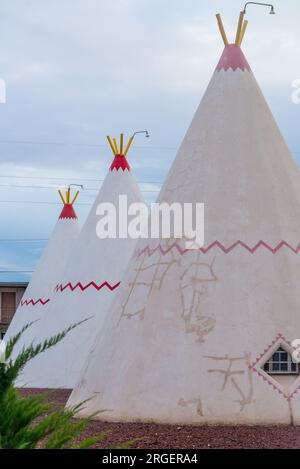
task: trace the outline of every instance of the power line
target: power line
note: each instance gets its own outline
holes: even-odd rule
[[[58,202],[37,201],[32,201],[16,200],[0,200],[0,203],[9,203],[24,204],[28,204],[47,205],[59,205],[61,206],[62,204]],[[76,203],[76,206],[90,206],[93,204],[91,203]]]
[[[6,204],[4,203],[11,204],[9,203],[16,204],[23,204],[42,205],[52,205],[61,206],[61,202],[42,201],[22,200],[0,200],[0,204]],[[86,203],[82,203],[78,202],[80,203],[76,203],[76,206],[90,206],[95,202]],[[153,190],[149,191],[145,190],[140,191],[143,193],[157,193],[160,191],[158,190]]]
[[[33,145],[56,146],[64,146],[68,147],[69,146],[81,147],[104,148],[108,149],[107,145],[95,143],[68,142],[40,141],[22,140],[0,140],[0,144],[10,144]],[[146,146],[136,145],[135,149],[152,150],[174,151],[178,150],[178,147],[158,146]],[[290,153],[296,154],[300,154],[300,152],[296,151]]]
[[[0,184],[0,187],[7,188],[13,188],[32,189],[58,189],[67,188],[70,186],[66,185],[64,186],[66,187],[58,186],[45,186],[31,185],[33,186],[27,185],[9,184]],[[96,190],[98,189],[89,188],[85,190]]]
[[[0,244],[4,244],[8,243],[9,244],[21,243],[42,242],[46,242],[49,240],[46,238],[20,238],[18,239],[0,239]]]
[[[3,273],[32,273],[35,271],[31,270],[8,270],[4,271],[6,270],[1,271],[0,269],[0,274]]]
[[[55,190],[62,189],[62,187],[44,186],[35,186],[15,185],[4,185],[0,184],[0,188],[9,188],[7,189],[13,188],[32,189],[53,189]],[[151,193],[151,192],[155,193],[159,192],[159,189],[153,189],[149,190],[143,189],[140,191],[146,193]],[[98,191],[100,190],[100,186],[99,188],[85,188],[84,191],[87,192],[93,192]],[[68,188],[70,186],[65,186],[65,188]]]
[[[108,148],[108,146],[103,144],[89,143],[67,142],[33,141],[4,140],[0,140],[0,144],[17,144],[34,145],[57,146],[71,146],[101,148]],[[177,147],[159,146],[142,146],[136,145],[135,147],[136,149],[155,150],[165,150],[170,151],[177,150]]]
[[[63,188],[60,184],[60,186],[44,186],[30,185],[26,185],[8,184],[0,184],[0,187],[5,188],[12,188],[31,189],[52,189],[50,190],[66,189],[70,186],[69,185],[65,185]],[[97,191],[100,189],[98,188],[84,188],[85,191]]]
[[[34,176],[27,176],[5,175],[0,175],[0,178],[22,179],[45,180],[58,180],[67,181],[65,180],[72,181],[80,181],[99,182],[104,182],[104,179],[83,178],[71,177],[56,177]],[[164,183],[161,181],[137,181],[138,183],[143,184],[158,184],[162,185]]]

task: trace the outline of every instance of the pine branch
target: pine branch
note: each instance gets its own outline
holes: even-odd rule
[[[10,339],[6,345],[5,355],[6,359],[6,360],[11,357],[11,355],[16,344],[19,340],[20,338],[27,329],[31,327],[34,323],[38,321],[38,320],[34,321],[33,321],[27,324],[14,336]]]
[[[10,359],[8,362],[0,364],[0,400],[1,402],[1,397],[9,385],[13,383],[27,363],[41,353],[61,342],[69,332],[91,318],[87,318],[68,327],[68,328],[40,344],[36,345],[33,343],[27,348],[24,347],[18,355],[15,360]],[[22,334],[33,323],[30,323],[22,328],[22,330],[8,342],[9,350],[9,356],[10,356],[16,343]]]
[[[84,408],[84,406],[89,399],[67,409],[61,408],[55,411],[54,404],[48,403],[49,391],[43,394],[22,398],[19,393],[14,387],[14,382],[26,364],[38,355],[59,343],[70,331],[89,319],[87,319],[72,325],[60,333],[37,345],[33,343],[27,348],[23,348],[14,361],[11,357],[14,347],[22,335],[33,323],[28,324],[15,336],[9,340],[6,350],[6,361],[0,364],[0,449],[31,449],[38,448],[61,449],[65,448],[82,449],[88,448],[103,440],[109,432],[102,432],[98,435],[86,438],[78,442],[81,434],[88,424],[98,413],[97,412],[84,419],[74,420]],[[119,448],[129,448],[135,440],[121,444]]]

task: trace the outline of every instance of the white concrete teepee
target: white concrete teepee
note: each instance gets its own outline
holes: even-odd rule
[[[14,352],[14,357],[20,349],[25,345],[29,345],[33,339],[38,338],[41,322],[41,318],[45,316],[51,304],[54,293],[54,289],[57,279],[61,274],[80,231],[80,225],[76,214],[73,207],[79,192],[76,192],[71,202],[70,187],[66,193],[65,199],[60,190],[59,193],[63,203],[63,208],[52,234],[36,269],[21,301],[5,336],[6,341],[19,332],[27,324],[34,322],[22,335],[15,347]]]
[[[86,221],[61,279],[57,285],[55,298],[47,316],[42,323],[44,338],[49,337],[61,331],[72,324],[77,323],[89,317],[89,320],[72,330],[62,342],[38,357],[30,363],[25,369],[19,384],[25,383],[27,387],[50,388],[73,388],[78,379],[80,371],[97,333],[101,327],[111,302],[120,287],[124,271],[136,245],[136,240],[129,238],[113,238],[99,239],[96,232],[96,227],[100,218],[96,211],[100,203],[111,203],[118,213],[119,201],[119,195],[126,196],[128,204],[144,201],[143,197],[133,176],[126,158],[126,155],[133,140],[133,136],[129,141],[125,151],[123,151],[123,134],[121,136],[119,149],[116,140],[108,138],[114,153],[114,160]]]
[[[291,342],[300,337],[300,175],[240,47],[246,26],[241,13],[235,44],[229,44],[222,27],[225,49],[181,146],[159,197],[159,202],[205,202],[205,245],[197,250],[185,250],[185,240],[140,240],[137,253],[125,275],[126,283],[116,299],[105,324],[88,358],[85,369],[68,402],[68,406],[93,396],[80,415],[86,415],[100,409],[109,409],[97,418],[121,421],[149,421],[173,423],[224,423],[228,424],[271,423],[300,423],[300,388],[299,365],[293,362]]]

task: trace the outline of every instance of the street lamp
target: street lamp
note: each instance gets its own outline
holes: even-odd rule
[[[247,2],[245,5],[243,12],[245,15],[248,5],[254,5],[265,6],[270,7],[270,14],[274,15],[275,13],[275,9],[273,5],[271,4],[256,2]]]

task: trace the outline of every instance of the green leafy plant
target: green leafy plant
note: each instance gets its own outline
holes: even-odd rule
[[[94,437],[90,437],[78,442],[80,435],[95,414],[85,419],[73,420],[83,407],[85,402],[67,409],[62,408],[56,409],[53,403],[47,403],[48,393],[26,397],[22,397],[19,392],[14,386],[15,381],[27,363],[38,355],[59,343],[71,330],[80,325],[83,321],[71,326],[58,334],[38,345],[31,344],[28,348],[23,348],[16,358],[12,359],[13,350],[22,335],[33,323],[28,324],[15,336],[11,338],[7,344],[5,352],[5,359],[0,364],[0,449],[30,449],[39,448],[56,449],[71,448],[82,449],[88,448],[105,438],[109,432],[103,432]],[[131,442],[124,444],[130,446]]]

